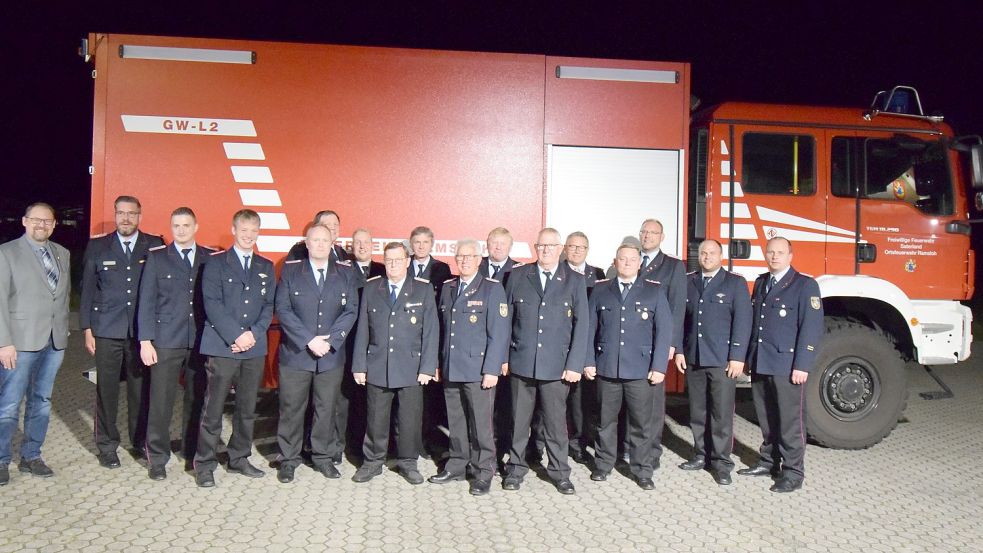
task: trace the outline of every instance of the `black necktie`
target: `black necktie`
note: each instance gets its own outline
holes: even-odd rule
[[[420,264],[418,265],[417,266],[417,272],[416,276],[422,278],[424,269],[424,265]]]
[[[777,284],[777,281],[774,276],[770,277],[765,287],[764,294],[766,296],[770,293],[771,289]]]
[[[551,280],[552,273],[549,271],[543,271],[544,277],[545,275],[545,280],[543,288],[544,292],[545,292]]]
[[[705,290],[707,287],[712,278],[712,276],[703,276],[703,289]]]
[[[463,295],[467,287],[467,284],[462,280],[460,283],[458,294],[459,297]]]
[[[189,256],[190,252],[192,251],[191,248],[185,248],[181,250],[184,260],[188,266],[188,267],[192,267],[192,263]]]
[[[131,242],[130,240],[126,240],[125,242],[124,240],[124,247],[125,253],[128,259],[131,259],[132,255]]]
[[[500,265],[492,264],[493,274],[492,272],[491,278],[496,278],[501,268],[501,266]]]
[[[622,299],[626,298],[628,294],[631,284],[630,282],[622,282],[621,284],[623,288],[621,295]]]
[[[248,277],[249,269],[250,265],[249,264],[250,255],[247,255],[243,256],[243,265],[244,271]]]
[[[396,291],[397,287],[395,284],[390,284],[391,288],[390,294],[389,296],[390,304],[393,305],[396,303],[397,297]]]
[[[318,284],[319,291],[323,291],[324,282],[325,274],[325,269],[321,268],[318,269],[319,275],[317,281],[317,286]]]

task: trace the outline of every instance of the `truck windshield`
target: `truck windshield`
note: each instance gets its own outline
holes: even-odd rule
[[[936,215],[952,214],[953,204],[952,189],[946,154],[948,150],[940,139],[928,141],[902,135],[891,138],[833,137],[831,150],[832,188],[835,195],[851,197],[859,190],[861,198],[899,202],[906,202],[927,214]]]

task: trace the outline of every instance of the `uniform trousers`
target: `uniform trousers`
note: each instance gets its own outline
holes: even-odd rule
[[[175,398],[180,378],[183,373],[184,379],[184,388],[181,433],[181,450],[185,459],[193,459],[196,449],[205,390],[207,386],[204,357],[191,349],[183,348],[156,348],[158,360],[156,364],[149,368],[150,392],[146,442],[148,463],[152,466],[163,466],[168,462],[170,455],[170,426]]]
[[[277,439],[280,452],[281,466],[298,466],[302,461],[301,455],[304,443],[304,430],[309,404],[313,404],[311,415],[310,440],[312,459],[315,466],[320,466],[332,463],[332,458],[341,453],[334,438],[335,429],[336,403],[340,393],[341,382],[345,372],[342,367],[318,373],[281,366],[279,368],[279,419],[277,431]]]
[[[582,379],[571,386],[567,404],[568,410],[569,444],[570,451],[580,453],[589,445],[594,445],[598,421],[597,381],[593,380]]]
[[[384,463],[388,449],[393,401],[397,403],[396,416],[398,428],[396,435],[397,463],[403,469],[416,469],[421,439],[423,401],[423,385],[413,385],[401,388],[390,388],[378,386],[368,383],[366,387],[367,418],[365,438],[363,444],[364,467],[372,468]]]
[[[444,382],[444,392],[449,428],[449,458],[444,468],[446,472],[456,475],[465,475],[469,464],[476,469],[476,479],[489,482],[495,473],[496,463],[493,430],[493,417],[495,397],[495,388],[481,389],[481,382]]]
[[[227,445],[230,466],[235,467],[247,459],[251,452],[255,419],[255,412],[258,390],[264,372],[265,356],[249,359],[237,359],[221,357],[209,357],[206,369],[208,377],[207,390],[204,403],[197,450],[194,461],[195,470],[199,472],[213,471],[217,465],[217,448],[221,435],[224,404],[231,387],[235,385],[236,393],[232,427],[232,434]]]
[[[626,437],[628,446],[630,472],[637,478],[651,478],[653,473],[652,452],[654,429],[650,423],[653,419],[652,412],[657,387],[650,384],[647,379],[634,379],[630,380],[610,378],[599,376],[597,380],[597,395],[600,406],[600,421],[598,431],[595,465],[596,469],[603,472],[609,472],[615,467],[620,439],[618,433],[619,417],[623,404],[627,413]]]
[[[127,428],[130,445],[135,449],[140,450],[144,448],[147,428],[147,405],[150,392],[150,379],[145,378],[146,367],[140,359],[138,342],[133,338],[119,339],[95,337],[96,348],[95,359],[97,374],[94,433],[96,446],[100,453],[115,453],[121,440],[117,424],[121,375],[125,375],[127,395]]]
[[[513,420],[513,435],[508,466],[508,474],[521,479],[530,471],[525,456],[531,433],[531,422],[538,403],[541,416],[545,447],[548,459],[547,472],[552,480],[557,481],[569,478],[568,449],[569,441],[566,424],[566,401],[568,393],[568,384],[562,380],[544,381],[512,374],[510,378]]]
[[[731,456],[733,448],[733,426],[736,391],[736,381],[728,376],[725,367],[705,367],[690,365],[685,373],[689,404],[690,426],[694,439],[694,457],[708,460],[710,467],[715,470],[731,471],[734,465]]]
[[[804,392],[806,386],[791,384],[790,375],[764,375],[753,372],[752,377],[752,395],[756,413],[762,433],[763,441],[759,449],[760,457],[758,464],[769,468],[781,466],[785,478],[801,481],[804,477],[804,460],[806,437],[802,415],[805,403]]]

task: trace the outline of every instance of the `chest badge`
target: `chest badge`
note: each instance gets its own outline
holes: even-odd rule
[[[343,306],[345,306],[347,303],[347,297],[346,299],[343,295],[339,303]]]
[[[641,315],[641,317],[643,320],[647,320],[649,317],[649,315],[647,311],[643,311]]]
[[[504,318],[508,316],[508,305],[505,303],[500,303],[499,306],[499,310],[500,316]]]
[[[572,317],[572,310],[573,309],[569,308],[567,310],[567,317],[570,318]]]
[[[469,321],[472,323],[476,323],[478,320],[478,319],[477,315],[473,314],[472,313],[469,317]]]
[[[784,309],[780,309],[779,314],[780,317],[786,317],[787,315],[787,311]]]
[[[415,325],[417,322],[417,317],[414,315],[410,317],[410,323]]]

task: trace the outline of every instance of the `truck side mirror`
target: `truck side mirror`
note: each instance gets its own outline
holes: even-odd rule
[[[977,144],[979,143],[970,145],[970,163],[971,181],[973,189],[983,189],[983,144]]]

